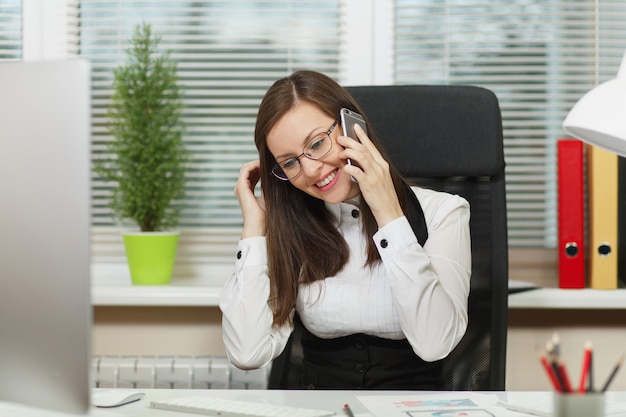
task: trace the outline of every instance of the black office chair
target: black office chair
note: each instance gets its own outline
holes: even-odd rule
[[[505,390],[508,293],[508,254],[504,162],[501,115],[497,97],[487,89],[471,86],[368,86],[347,88],[369,117],[371,125],[383,142],[389,155],[400,172],[414,184],[463,196],[469,201],[471,210],[472,268],[468,329],[460,343],[444,361],[444,390]],[[296,328],[286,349],[273,363],[268,387],[286,389],[297,387],[302,353],[299,344],[299,331],[301,324],[297,321]]]

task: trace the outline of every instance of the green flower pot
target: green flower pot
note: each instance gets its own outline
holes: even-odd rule
[[[138,232],[134,233],[124,233],[123,237],[132,283],[135,285],[162,285],[170,283],[175,260],[179,237],[179,232]]]

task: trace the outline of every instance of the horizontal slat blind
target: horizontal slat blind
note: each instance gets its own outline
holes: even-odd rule
[[[489,88],[498,96],[502,111],[505,146],[509,239],[510,247],[537,247],[554,248],[556,244],[556,140],[566,135],[561,126],[568,111],[583,94],[598,83],[615,77],[626,45],[626,1],[582,0],[488,0],[395,0],[395,80],[396,84],[419,83],[473,84]]]
[[[110,139],[107,132],[105,115],[112,89],[112,69],[125,61],[124,52],[135,25],[144,21],[152,24],[154,31],[162,36],[161,47],[172,51],[172,58],[177,61],[181,83],[184,88],[186,109],[183,118],[187,125],[185,141],[193,159],[188,177],[186,205],[180,222],[181,242],[176,263],[232,263],[242,223],[240,211],[233,190],[242,162],[258,158],[252,135],[256,114],[262,95],[275,80],[301,68],[320,70],[337,79],[339,70],[339,0],[327,0],[312,2],[294,1],[113,1],[81,0],[71,6],[78,43],[76,52],[93,62],[93,153],[103,152],[105,142]],[[125,260],[119,233],[122,226],[112,224],[107,202],[111,187],[94,177],[93,186],[93,253],[96,262],[119,262]]]
[[[13,61],[22,59],[22,44],[23,40],[22,33],[22,0],[2,0],[0,3],[0,61]]]

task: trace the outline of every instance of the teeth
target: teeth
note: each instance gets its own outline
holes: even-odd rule
[[[323,187],[328,184],[334,179],[337,174],[337,172],[335,171],[324,179],[324,180],[321,181],[316,183],[316,186],[321,187]]]

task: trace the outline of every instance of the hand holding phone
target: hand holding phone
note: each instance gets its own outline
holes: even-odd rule
[[[343,135],[351,138],[359,142],[360,142],[356,133],[354,129],[354,125],[357,124],[367,133],[367,129],[365,121],[363,117],[358,113],[349,109],[345,108],[341,108],[340,113],[340,121],[343,131]],[[358,165],[352,162],[351,159],[347,159],[347,164],[351,165],[358,166]],[[354,182],[356,180],[351,177]]]

